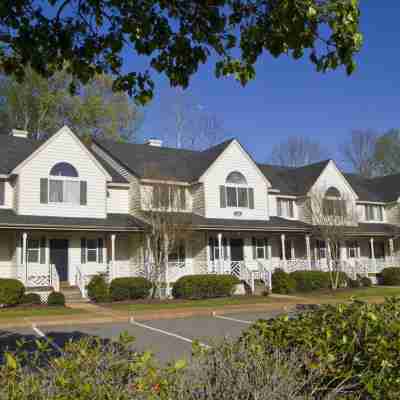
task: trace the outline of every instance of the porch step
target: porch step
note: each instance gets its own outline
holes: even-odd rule
[[[67,303],[78,303],[87,302],[87,299],[82,298],[81,293],[78,287],[76,286],[65,285],[63,286],[60,285],[60,291],[64,294],[66,302]]]

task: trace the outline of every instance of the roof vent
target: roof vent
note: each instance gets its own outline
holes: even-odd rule
[[[14,129],[12,129],[10,135],[14,137],[25,138],[29,137],[28,136],[28,132],[24,130]]]
[[[157,147],[162,147],[162,140],[153,138],[151,138],[145,141],[146,146],[147,145]]]

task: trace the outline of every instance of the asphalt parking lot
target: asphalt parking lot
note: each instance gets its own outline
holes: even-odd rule
[[[117,339],[121,333],[125,332],[135,337],[134,347],[139,351],[149,350],[153,352],[159,360],[163,363],[180,358],[190,358],[193,340],[197,340],[202,344],[207,346],[224,337],[236,338],[256,320],[276,317],[277,313],[269,312],[258,312],[256,313],[242,313],[201,317],[161,320],[143,321],[127,320],[126,323],[74,325],[42,327],[33,325],[31,329],[9,329],[5,331],[0,331],[0,346],[1,352],[8,348],[13,349],[17,340],[24,339],[33,344],[34,340],[41,336],[53,342],[55,346],[62,348],[65,343],[70,340],[77,340],[84,336],[95,336],[104,339]]]

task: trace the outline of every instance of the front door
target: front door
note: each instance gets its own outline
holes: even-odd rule
[[[55,265],[59,278],[61,282],[68,281],[68,240],[62,239],[51,239],[50,242],[50,260],[51,264]]]
[[[243,239],[231,239],[230,242],[231,257],[231,261],[242,261],[244,260],[243,247]]]

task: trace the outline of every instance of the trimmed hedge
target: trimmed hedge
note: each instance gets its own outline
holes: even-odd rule
[[[48,297],[47,302],[48,306],[65,306],[65,297],[63,293],[59,292],[51,292]]]
[[[172,293],[174,298],[195,299],[211,298],[232,296],[234,291],[235,285],[239,284],[240,280],[233,276],[228,275],[200,274],[198,275],[191,275],[182,277],[174,283]]]
[[[290,294],[296,291],[296,283],[292,276],[284,271],[283,269],[277,268],[272,275],[272,289],[273,293],[284,294]]]
[[[361,276],[360,282],[363,288],[364,287],[371,287],[372,285],[372,280],[368,277],[364,277],[366,276],[362,277]]]
[[[29,293],[23,295],[21,300],[21,304],[30,305],[40,305],[42,304],[41,299],[39,294],[35,293]]]
[[[131,300],[147,298],[150,294],[150,290],[152,286],[151,282],[145,278],[139,277],[129,277],[125,278],[117,278],[112,281],[110,285],[110,296],[113,301]]]
[[[382,283],[383,285],[394,286],[400,286],[400,268],[398,267],[389,267],[391,268],[386,268],[382,270],[381,275]]]
[[[0,305],[7,306],[12,306],[16,305],[20,303],[25,292],[25,288],[23,284],[19,281],[15,279],[0,279]]]
[[[92,278],[87,286],[87,291],[89,299],[94,302],[107,302],[110,298],[108,285],[103,275],[97,275]]]
[[[296,291],[303,292],[308,292],[320,289],[327,289],[331,287],[329,272],[317,271],[295,271],[289,275],[294,279]]]

